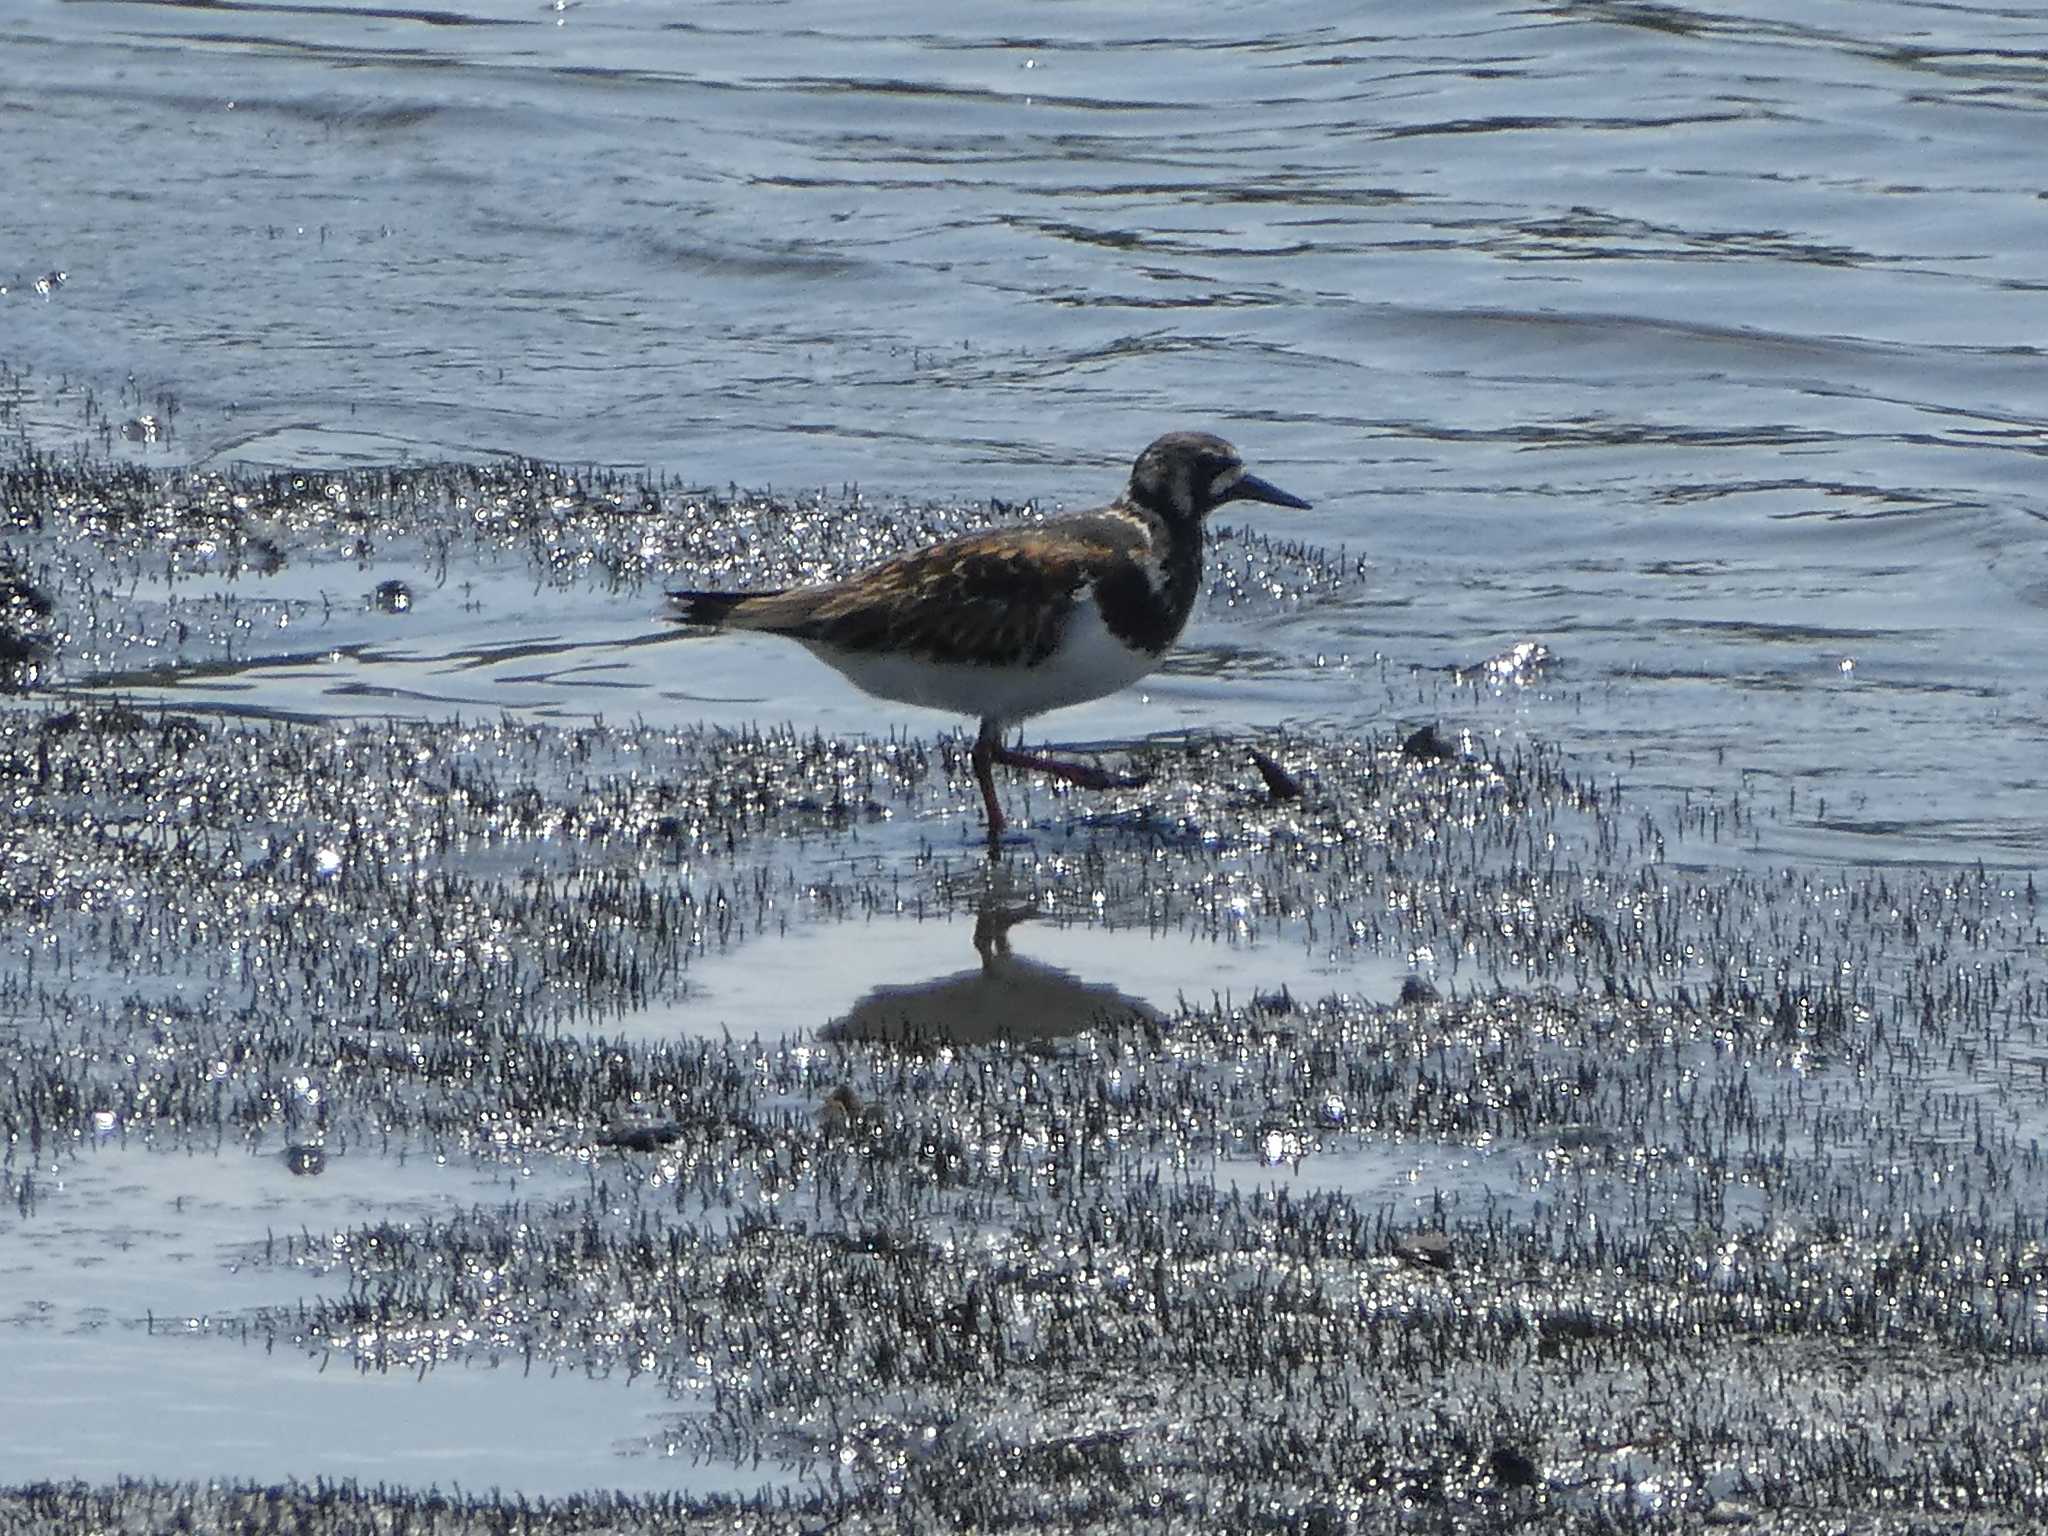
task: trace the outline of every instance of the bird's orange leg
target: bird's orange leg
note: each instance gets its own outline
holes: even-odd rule
[[[1097,765],[1041,756],[1003,745],[1000,724],[993,720],[984,720],[971,752],[971,763],[986,806],[991,844],[1000,838],[1008,823],[999,803],[993,777],[993,766],[998,763],[1042,773],[1084,789],[1097,790],[1140,787],[1149,781],[1149,775],[1113,773]]]
[[[984,722],[971,753],[971,763],[985,802],[990,839],[992,843],[999,838],[1007,823],[998,799],[993,779],[992,766],[999,745],[996,739],[999,728],[992,722]]]
[[[1095,790],[1142,787],[1150,776],[1113,773],[1097,765],[1045,757],[998,745],[993,752],[993,760],[1005,765],[1038,771],[1081,788]]]

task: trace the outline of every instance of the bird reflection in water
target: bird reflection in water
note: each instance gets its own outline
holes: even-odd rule
[[[990,900],[978,912],[973,941],[981,962],[977,967],[924,982],[877,987],[820,1032],[825,1040],[842,1042],[877,1042],[920,1047],[1048,1040],[1095,1030],[1118,1032],[1136,1027],[1156,1037],[1166,1019],[1158,1009],[1105,983],[1085,983],[1067,970],[1012,953],[1009,930],[1035,913],[1030,906],[1005,906]]]

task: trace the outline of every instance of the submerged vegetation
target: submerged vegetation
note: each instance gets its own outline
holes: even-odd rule
[[[0,1493],[4,1528],[506,1531],[943,1528],[1386,1530],[2021,1530],[2048,1515],[2039,1373],[2048,1333],[2044,928],[2025,870],[1785,867],[1758,847],[1779,806],[1736,795],[1663,798],[1590,773],[1554,744],[1490,747],[1444,731],[1312,729],[1135,742],[1153,783],[1101,798],[1034,790],[1038,832],[990,864],[961,832],[976,812],[963,742],[522,720],[336,722],[134,707],[121,680],[223,663],[324,600],[261,585],[301,561],[361,566],[371,542],[425,551],[437,585],[486,560],[523,560],[536,583],[636,592],[673,565],[775,579],[838,567],[991,514],[708,495],[529,466],[239,478],[74,470],[32,460],[1,476],[0,659],[17,693],[1,715],[0,1173],[19,1224],[53,1219],[66,1168],[97,1159],[272,1157],[281,1188],[363,1159],[560,1170],[532,1197],[308,1230],[278,1222],[225,1255],[274,1299],[202,1318],[121,1318],[127,1327],[303,1356],[308,1370],[564,1369],[628,1377],[666,1408],[655,1453],[731,1468],[730,1497],[540,1499],[346,1485],[23,1487]],[[696,977],[715,955],[771,967],[794,932],[937,919],[947,937],[979,918],[978,950],[935,936],[931,986],[891,989],[873,1023],[749,1021],[701,999]],[[1243,991],[1156,1007],[1029,960],[1033,928],[1070,923],[1241,954]],[[1344,558],[1234,539],[1214,580],[1226,601],[1286,605],[1340,589],[1356,572]],[[1369,995],[1350,979],[1368,956],[1412,973],[1399,995]],[[1276,986],[1271,956],[1302,956],[1323,995]]]

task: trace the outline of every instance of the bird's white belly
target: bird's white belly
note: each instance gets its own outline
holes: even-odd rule
[[[1106,628],[1092,599],[1076,602],[1055,652],[1036,665],[998,666],[936,661],[904,653],[881,651],[854,652],[814,643],[807,647],[866,693],[879,698],[1009,723],[1117,692],[1154,670],[1161,658],[1127,646]]]

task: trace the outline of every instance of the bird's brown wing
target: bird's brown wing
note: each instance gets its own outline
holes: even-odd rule
[[[760,630],[849,651],[895,650],[930,659],[963,663],[1038,662],[1051,653],[1077,596],[1090,582],[1129,564],[1147,543],[1143,529],[1128,518],[1105,514],[1068,519],[1045,527],[1008,529],[959,537],[894,559],[844,582],[761,595],[737,605],[726,620],[728,627]]]

